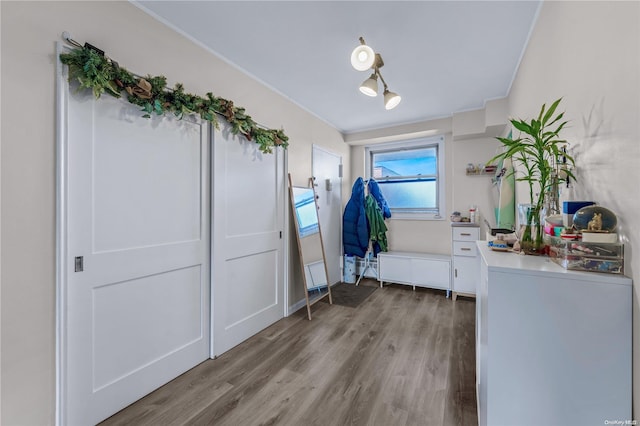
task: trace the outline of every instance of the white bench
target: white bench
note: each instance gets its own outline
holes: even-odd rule
[[[448,298],[451,290],[451,257],[447,255],[428,254],[424,253],[391,251],[378,253],[378,269],[380,285],[382,288],[384,281],[400,284],[411,285],[415,291],[415,286],[446,290],[446,295]]]

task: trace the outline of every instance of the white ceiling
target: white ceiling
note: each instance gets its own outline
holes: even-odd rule
[[[213,52],[322,119],[345,134],[444,117],[456,112],[482,108],[486,101],[507,96],[541,1],[137,1],[137,5],[162,21],[206,46]],[[360,36],[383,57],[385,64],[381,71],[391,90],[402,96],[402,102],[393,110],[385,111],[381,94],[374,98],[361,94],[358,88],[371,72],[358,72],[351,67],[349,57]]]

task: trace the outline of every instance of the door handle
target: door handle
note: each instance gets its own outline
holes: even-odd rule
[[[82,272],[83,270],[83,256],[76,256],[74,259],[74,268],[75,272]]]
[[[461,251],[471,251],[471,249],[469,248],[463,248],[465,247],[461,248]]]

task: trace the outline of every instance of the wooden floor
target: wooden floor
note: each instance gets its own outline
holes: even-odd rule
[[[104,425],[348,425],[476,425],[474,322],[475,303],[473,299],[459,298],[455,303],[440,291],[391,285],[376,291],[356,309],[320,302],[313,307],[313,321],[306,320],[306,308],[280,321],[215,360],[206,361],[105,421]],[[377,285],[372,280],[363,285]]]

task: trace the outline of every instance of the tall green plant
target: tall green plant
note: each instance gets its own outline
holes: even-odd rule
[[[562,170],[563,176],[557,176],[558,159],[564,156],[568,165],[574,165],[574,158],[561,149],[568,142],[560,138],[559,134],[568,122],[563,120],[564,112],[556,113],[557,108],[563,98],[554,101],[548,109],[543,105],[537,118],[528,121],[520,119],[510,119],[511,124],[520,133],[517,138],[509,137],[504,138],[500,137],[496,138],[504,145],[504,151],[488,161],[491,163],[511,157],[514,163],[523,166],[516,172],[516,180],[528,183],[531,206],[531,215],[539,215],[542,210],[544,203],[545,193],[551,189],[555,179],[562,180],[567,178],[576,179],[568,167]],[[538,226],[537,234],[534,243],[542,244],[542,227]],[[540,190],[536,197],[535,191],[536,187]]]

